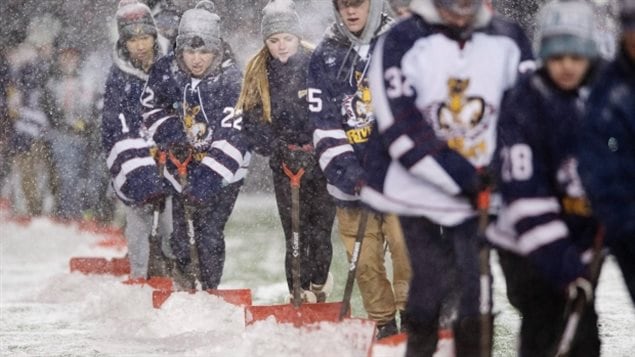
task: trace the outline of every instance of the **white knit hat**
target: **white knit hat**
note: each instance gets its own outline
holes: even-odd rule
[[[152,16],[151,11],[148,6],[136,0],[120,0],[116,14],[116,21],[120,40],[125,41],[136,35],[144,34],[156,36],[157,32],[154,20]]]
[[[221,28],[219,16],[214,13],[214,5],[211,1],[203,0],[198,3],[195,8],[185,11],[180,20],[178,34],[176,40],[176,45],[177,53],[187,48],[202,48],[217,52],[221,52]]]

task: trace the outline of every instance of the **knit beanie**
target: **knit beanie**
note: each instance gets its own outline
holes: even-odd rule
[[[299,17],[295,10],[295,3],[291,0],[270,0],[269,2],[262,11],[263,16],[261,24],[261,33],[264,40],[277,33],[290,33],[302,39],[302,26],[301,28]]]
[[[482,0],[433,0],[434,5],[438,8],[446,9],[451,12],[457,14],[466,16],[473,15],[478,11],[482,4]]]
[[[573,0],[569,1],[561,0],[556,0],[546,4],[539,13],[537,23],[538,54],[541,59],[545,59],[553,56],[565,54],[574,54],[589,58],[594,58],[598,56],[598,51],[594,35],[594,12],[592,6],[583,0]]]
[[[186,49],[196,49],[201,48],[216,52],[221,52],[221,28],[219,16],[214,13],[215,9],[214,4],[210,1],[205,0],[198,2],[195,8],[185,11],[180,20],[178,34],[176,40],[176,48],[177,52],[181,52]]]
[[[116,15],[116,19],[119,36],[120,41],[126,41],[137,35],[149,35],[156,36],[157,32],[156,26],[150,10],[148,6],[135,0],[120,0]]]

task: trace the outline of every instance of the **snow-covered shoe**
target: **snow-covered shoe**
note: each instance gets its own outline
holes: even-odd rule
[[[316,295],[312,292],[308,290],[302,290],[301,295],[302,304],[303,303],[314,303],[318,302],[317,299]],[[285,297],[285,304],[289,304],[293,303],[293,295],[294,294],[290,293]]]
[[[329,296],[332,291],[334,283],[332,274],[329,271],[326,282],[323,284],[316,284],[312,282],[310,284],[310,290],[316,297],[318,303],[326,302],[326,300]]]

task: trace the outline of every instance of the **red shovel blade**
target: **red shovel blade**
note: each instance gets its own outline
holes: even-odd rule
[[[113,258],[111,261],[104,258],[94,257],[80,257],[78,258],[71,258],[69,263],[71,272],[80,272],[84,274],[107,274],[119,276],[129,274],[130,272],[130,265],[127,258]]]
[[[290,323],[297,327],[325,321],[332,322],[338,322],[342,303],[340,302],[335,302],[331,303],[320,303],[304,304],[297,308],[291,304],[267,306],[247,306],[245,309],[245,318],[246,326],[257,321],[265,320],[270,317],[274,317],[277,323]]]
[[[228,303],[239,306],[250,306],[252,303],[252,295],[250,289],[209,289],[205,291],[210,294],[221,298]],[[159,309],[175,290],[170,289],[166,289],[164,290],[157,290],[153,291],[152,299],[153,307]],[[196,291],[188,291],[191,293],[196,293]]]
[[[142,278],[135,278],[126,280],[121,283],[129,285],[148,285],[152,288],[156,290],[171,290],[173,286],[173,283],[171,279],[167,277],[152,277],[148,279]]]
[[[440,329],[438,335],[437,349],[432,357],[451,357],[455,356],[454,341],[453,331],[450,329]],[[374,341],[374,345],[394,347],[403,344],[407,343],[407,333],[401,333],[383,339]]]

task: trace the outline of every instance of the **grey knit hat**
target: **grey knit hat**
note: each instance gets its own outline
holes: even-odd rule
[[[116,13],[116,19],[119,37],[120,40],[125,41],[137,35],[149,35],[156,36],[157,32],[156,26],[150,10],[148,6],[135,0],[121,0],[118,5],[118,9]]]
[[[221,29],[219,16],[214,13],[214,5],[211,1],[203,0],[198,3],[195,8],[185,11],[180,20],[178,34],[176,40],[176,51],[180,52],[188,48],[194,49],[203,48],[215,52],[221,52]]]
[[[438,8],[443,8],[453,13],[466,16],[470,16],[475,14],[482,5],[482,0],[433,0],[434,5]]]
[[[537,27],[538,54],[540,58],[545,59],[553,56],[565,54],[574,54],[589,58],[595,58],[599,55],[594,35],[595,23],[594,11],[591,5],[587,2],[583,0],[574,0],[568,1],[560,0],[556,0],[548,3],[542,8],[538,16]]]
[[[261,33],[264,40],[277,33],[290,33],[302,39],[302,29],[298,15],[295,10],[295,3],[291,0],[270,0],[269,2],[262,11],[263,16],[261,24]]]

